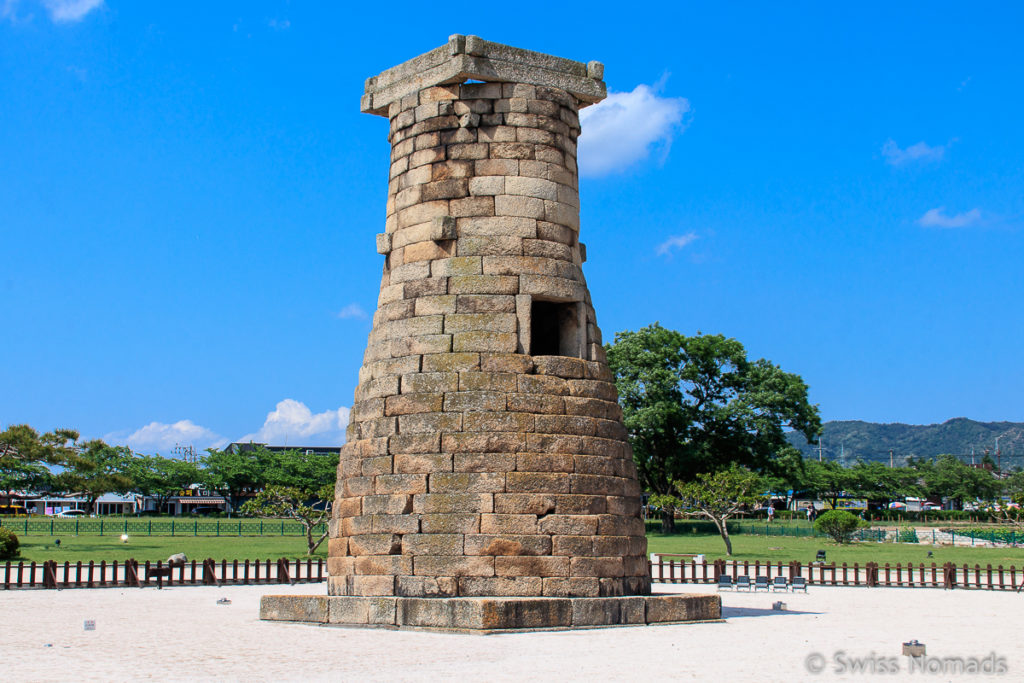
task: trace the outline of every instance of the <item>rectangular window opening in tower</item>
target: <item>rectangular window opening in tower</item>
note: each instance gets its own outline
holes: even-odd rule
[[[530,337],[530,354],[535,356],[546,355],[556,355],[580,358],[583,345],[580,335],[579,302],[563,302],[539,300],[534,298],[531,304]]]

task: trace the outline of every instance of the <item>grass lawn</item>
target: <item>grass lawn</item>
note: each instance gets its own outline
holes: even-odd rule
[[[183,552],[192,560],[211,558],[216,560],[306,558],[306,543],[304,537],[286,536],[250,537],[132,536],[126,545],[116,536],[64,535],[58,537],[61,541],[60,550],[55,546],[54,537],[29,536],[21,538],[21,560],[40,562],[51,559],[62,562],[123,560],[133,558],[141,562],[163,560],[176,553]],[[326,557],[327,544],[325,540],[315,556]]]
[[[128,544],[122,543],[118,536],[61,535],[61,548],[57,549],[54,536],[21,536],[21,559],[40,562],[51,559],[64,562],[136,559],[140,561],[166,560],[171,554],[183,552],[191,559],[201,560],[211,556],[214,560],[305,558],[305,538],[293,536],[206,536],[130,536]],[[829,562],[927,563],[987,564],[1024,567],[1024,548],[953,547],[906,543],[861,543],[839,546],[826,539],[785,536],[765,536],[749,534],[731,535],[734,551],[733,560],[812,561],[820,548],[826,550]],[[704,554],[709,559],[725,558],[723,542],[717,534],[689,534],[666,536],[651,532],[648,536],[649,552]],[[326,556],[326,542],[320,546],[315,556]],[[930,549],[935,557],[926,557]]]
[[[764,536],[749,534],[729,535],[733,545],[733,557],[726,557],[724,543],[719,535],[695,534],[666,536],[656,533],[648,535],[648,552],[704,554],[708,560],[719,559],[788,561],[793,560],[808,562],[814,560],[817,550],[826,550],[828,562],[865,563],[871,561],[881,563],[943,563],[1009,565],[1024,566],[1024,548],[957,547],[914,543],[877,543],[863,542],[840,546],[827,539],[784,536]],[[933,552],[933,558],[926,557],[929,551]]]

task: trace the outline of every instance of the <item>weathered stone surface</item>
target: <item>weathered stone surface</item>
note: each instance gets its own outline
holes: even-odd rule
[[[328,622],[329,606],[329,597],[321,595],[293,596],[283,595],[263,595],[260,602],[260,618],[265,620],[278,621],[296,621],[301,622],[324,623]]]
[[[388,116],[391,160],[384,230],[376,240],[384,261],[380,292],[338,469],[339,481],[328,543],[331,595],[372,600],[338,607],[335,623],[402,624],[404,609],[412,622],[433,627],[519,628],[571,624],[575,613],[583,626],[628,622],[637,605],[569,608],[569,602],[402,603],[413,597],[460,600],[459,595],[610,596],[649,591],[643,522],[639,519],[640,492],[596,318],[581,267],[586,254],[579,240],[579,201],[576,154],[580,107],[603,98],[602,68],[491,43],[472,36],[453,36],[450,43],[367,81],[364,110]]]

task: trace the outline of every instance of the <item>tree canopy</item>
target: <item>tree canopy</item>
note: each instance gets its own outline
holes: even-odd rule
[[[761,504],[765,499],[765,482],[761,477],[745,468],[733,465],[726,469],[711,473],[699,473],[694,480],[686,483],[676,482],[676,486],[680,499],[676,504],[690,514],[706,517],[715,524],[725,544],[727,555],[732,555],[732,546],[727,527],[727,521],[740,510]]]
[[[617,332],[614,344],[607,346],[608,363],[613,372],[641,483],[652,494],[673,495],[675,481],[688,482],[699,473],[715,472],[735,464],[768,471],[776,460],[792,460],[793,450],[786,440],[786,429],[798,430],[809,442],[816,437],[822,427],[817,407],[808,402],[808,387],[799,376],[785,372],[766,359],[749,360],[741,342],[721,335],[687,336],[656,323],[637,331]],[[671,511],[662,518],[667,531],[673,527]]]

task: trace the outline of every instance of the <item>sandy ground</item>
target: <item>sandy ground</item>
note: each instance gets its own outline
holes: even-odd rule
[[[174,680],[490,681],[661,680],[772,681],[885,679],[892,680],[955,680],[994,677],[957,674],[957,662],[943,663],[943,657],[1002,659],[1003,680],[1024,680],[1024,648],[1021,644],[1024,594],[924,589],[811,587],[809,594],[722,593],[726,621],[715,623],[493,635],[489,636],[322,627],[258,621],[259,596],[266,593],[319,594],[325,586],[315,585],[207,588],[203,587],[0,592],[0,679],[9,681]],[[931,671],[910,671],[908,658],[900,656],[902,642],[914,639],[926,644]],[[712,586],[662,586],[661,592],[715,592]],[[873,665],[876,675],[848,675],[850,667]],[[776,599],[787,603],[787,612],[772,611]],[[86,619],[96,621],[95,631],[83,630]],[[816,675],[808,671],[808,664],[824,669]],[[222,596],[233,601],[229,606],[216,604]]]

